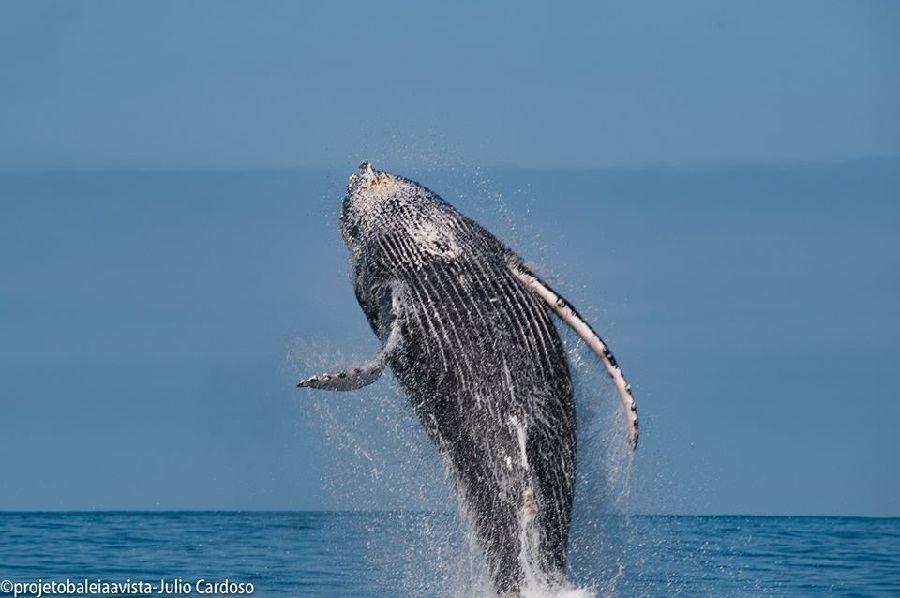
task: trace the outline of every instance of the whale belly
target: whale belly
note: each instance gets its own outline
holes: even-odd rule
[[[500,263],[458,260],[420,265],[407,280],[410,307],[403,315],[403,345],[390,362],[399,380],[410,396],[414,409],[452,469],[463,500],[499,587],[514,590],[521,581],[521,525],[523,509],[532,509],[539,536],[538,560],[545,570],[562,572],[571,512],[575,475],[575,406],[563,344],[543,305]]]

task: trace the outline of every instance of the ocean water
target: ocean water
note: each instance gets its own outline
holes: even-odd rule
[[[101,512],[93,513],[0,513],[0,579],[16,582],[82,580],[108,582],[137,581],[178,584],[172,595],[200,595],[194,585],[198,579],[252,583],[255,596],[475,596],[484,592],[477,555],[469,546],[455,514],[392,512]],[[598,596],[770,596],[817,595],[900,596],[900,519],[809,517],[726,517],[608,516],[594,522],[572,548],[570,577],[576,585]]]

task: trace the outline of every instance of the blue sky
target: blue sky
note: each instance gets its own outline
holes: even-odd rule
[[[243,168],[325,167],[375,156],[408,166],[420,162],[567,168],[599,166],[842,160],[896,155],[900,149],[900,76],[895,65],[900,43],[895,35],[900,9],[895,2],[811,2],[591,2],[553,6],[543,3],[418,3],[81,2],[4,3],[0,32],[0,49],[7,58],[0,67],[0,127],[7,142],[0,145],[0,168],[187,167]]]
[[[716,2],[482,6],[368,3],[305,7],[292,3],[21,3],[0,7],[0,94],[0,401],[4,431],[0,438],[0,509],[362,508],[446,504],[433,455],[388,379],[358,395],[304,395],[292,387],[299,374],[367,355],[378,347],[351,292],[336,216],[347,174],[362,158],[420,180],[485,224],[536,264],[609,338],[637,391],[644,432],[627,509],[646,512],[900,515],[899,304],[900,228],[899,9],[891,2],[767,2],[729,6]],[[582,399],[590,408],[594,390],[604,379],[588,377]]]

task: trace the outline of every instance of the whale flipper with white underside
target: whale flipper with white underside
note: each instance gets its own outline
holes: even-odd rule
[[[314,376],[301,380],[296,386],[323,390],[340,391],[352,391],[368,385],[376,381],[381,375],[388,361],[400,342],[400,320],[399,316],[402,305],[403,295],[401,283],[394,283],[385,291],[382,298],[379,319],[380,336],[382,340],[382,347],[374,358],[358,366],[346,369],[336,373],[326,373]]]
[[[605,342],[580,315],[574,307],[558,293],[551,288],[528,269],[516,255],[510,255],[507,260],[509,266],[514,275],[530,290],[544,301],[555,313],[573,329],[603,363],[619,394],[626,420],[629,444],[633,450],[637,448],[638,434],[638,423],[636,403],[633,397],[630,384],[627,383],[615,358]]]

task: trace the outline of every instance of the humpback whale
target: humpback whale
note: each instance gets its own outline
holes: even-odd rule
[[[340,229],[351,256],[353,291],[382,347],[370,361],[342,371],[317,375],[299,381],[298,387],[347,392],[374,382],[388,364],[453,476],[463,509],[483,552],[494,589],[501,595],[518,595],[528,575],[538,575],[549,584],[564,584],[565,560],[576,477],[576,417],[573,390],[566,354],[551,313],[571,327],[601,361],[617,390],[625,415],[628,442],[634,450],[638,437],[637,411],[631,390],[609,348],[572,305],[537,276],[521,258],[482,227],[427,188],[411,180],[373,168],[367,161],[351,176],[341,210]]]

